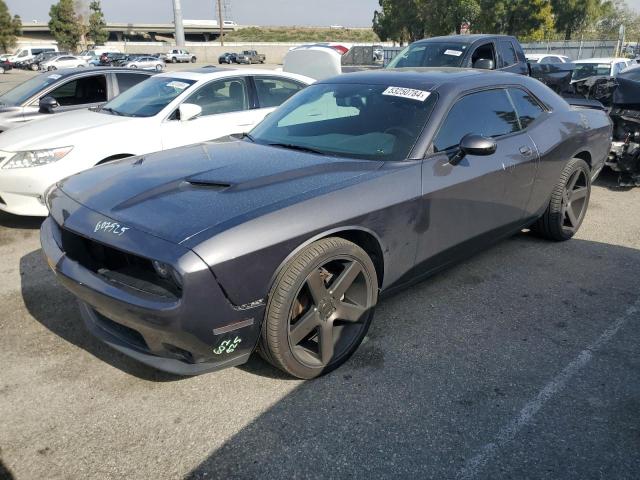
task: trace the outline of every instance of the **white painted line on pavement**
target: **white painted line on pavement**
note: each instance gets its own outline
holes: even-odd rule
[[[469,459],[455,477],[462,480],[475,478],[489,461],[504,447],[513,440],[520,430],[530,422],[536,414],[552,396],[564,388],[569,380],[590,362],[594,352],[610,341],[629,320],[633,316],[640,311],[640,298],[626,310],[624,314],[620,317],[593,343],[584,350],[541,390],[535,398],[528,403],[524,407],[514,419],[500,430],[493,441],[484,445],[476,455]]]

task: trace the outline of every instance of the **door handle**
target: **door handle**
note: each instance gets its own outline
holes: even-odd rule
[[[532,153],[532,149],[528,146],[521,146],[519,150],[522,155],[525,156],[530,156]]]

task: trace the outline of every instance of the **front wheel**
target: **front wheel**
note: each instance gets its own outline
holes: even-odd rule
[[[178,62],[177,58],[175,57],[174,56],[171,60],[171,62],[175,64],[176,63]]]
[[[31,68],[32,71],[37,71],[39,70],[39,66],[36,64],[32,64],[30,68]]]
[[[191,63],[196,63],[197,60],[196,57],[192,57],[191,59]]]
[[[159,65],[156,65],[156,71],[160,72],[161,71],[163,70],[163,66],[161,64],[157,64]]]
[[[369,328],[377,301],[378,283],[376,271],[372,261],[364,250],[352,242],[336,237],[331,237],[314,242],[302,250],[284,267],[277,277],[271,290],[261,333],[259,351],[266,360],[291,375],[303,379],[311,379],[335,369],[349,359],[362,342]]]
[[[553,191],[546,212],[530,227],[533,232],[547,239],[557,241],[563,241],[571,239],[579,229],[585,217],[590,197],[591,187],[591,174],[589,166],[583,159],[573,158],[565,166]]]

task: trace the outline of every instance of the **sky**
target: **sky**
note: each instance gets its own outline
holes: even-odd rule
[[[283,25],[320,26],[339,25],[357,27],[371,27],[373,12],[379,5],[378,0],[225,0],[230,6],[230,19],[242,25]],[[168,23],[173,20],[172,0],[101,0],[102,6],[107,21],[115,22],[148,23]],[[12,14],[19,14],[25,23],[34,20],[47,22],[49,9],[54,0],[5,0]],[[182,0],[183,19],[216,19],[217,0]],[[640,5],[640,0],[634,0]]]

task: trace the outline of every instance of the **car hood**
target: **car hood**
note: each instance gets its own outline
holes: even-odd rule
[[[70,177],[58,185],[64,193],[79,203],[127,226],[175,243],[183,243],[201,233],[205,237],[281,208],[358,182],[381,167],[383,162],[336,158],[253,144],[243,141],[230,141],[220,143],[212,142],[161,152],[146,156],[129,158],[103,165]]]
[[[74,111],[54,114],[49,117],[40,119],[36,122],[32,122],[3,133],[0,137],[0,151],[16,152],[30,149],[51,148],[73,145],[75,139],[70,137],[77,134],[83,134],[84,138],[89,139],[86,135],[88,130],[118,123],[140,121],[141,118],[125,117],[96,112],[89,110],[78,110]],[[98,141],[99,136],[94,141]]]

